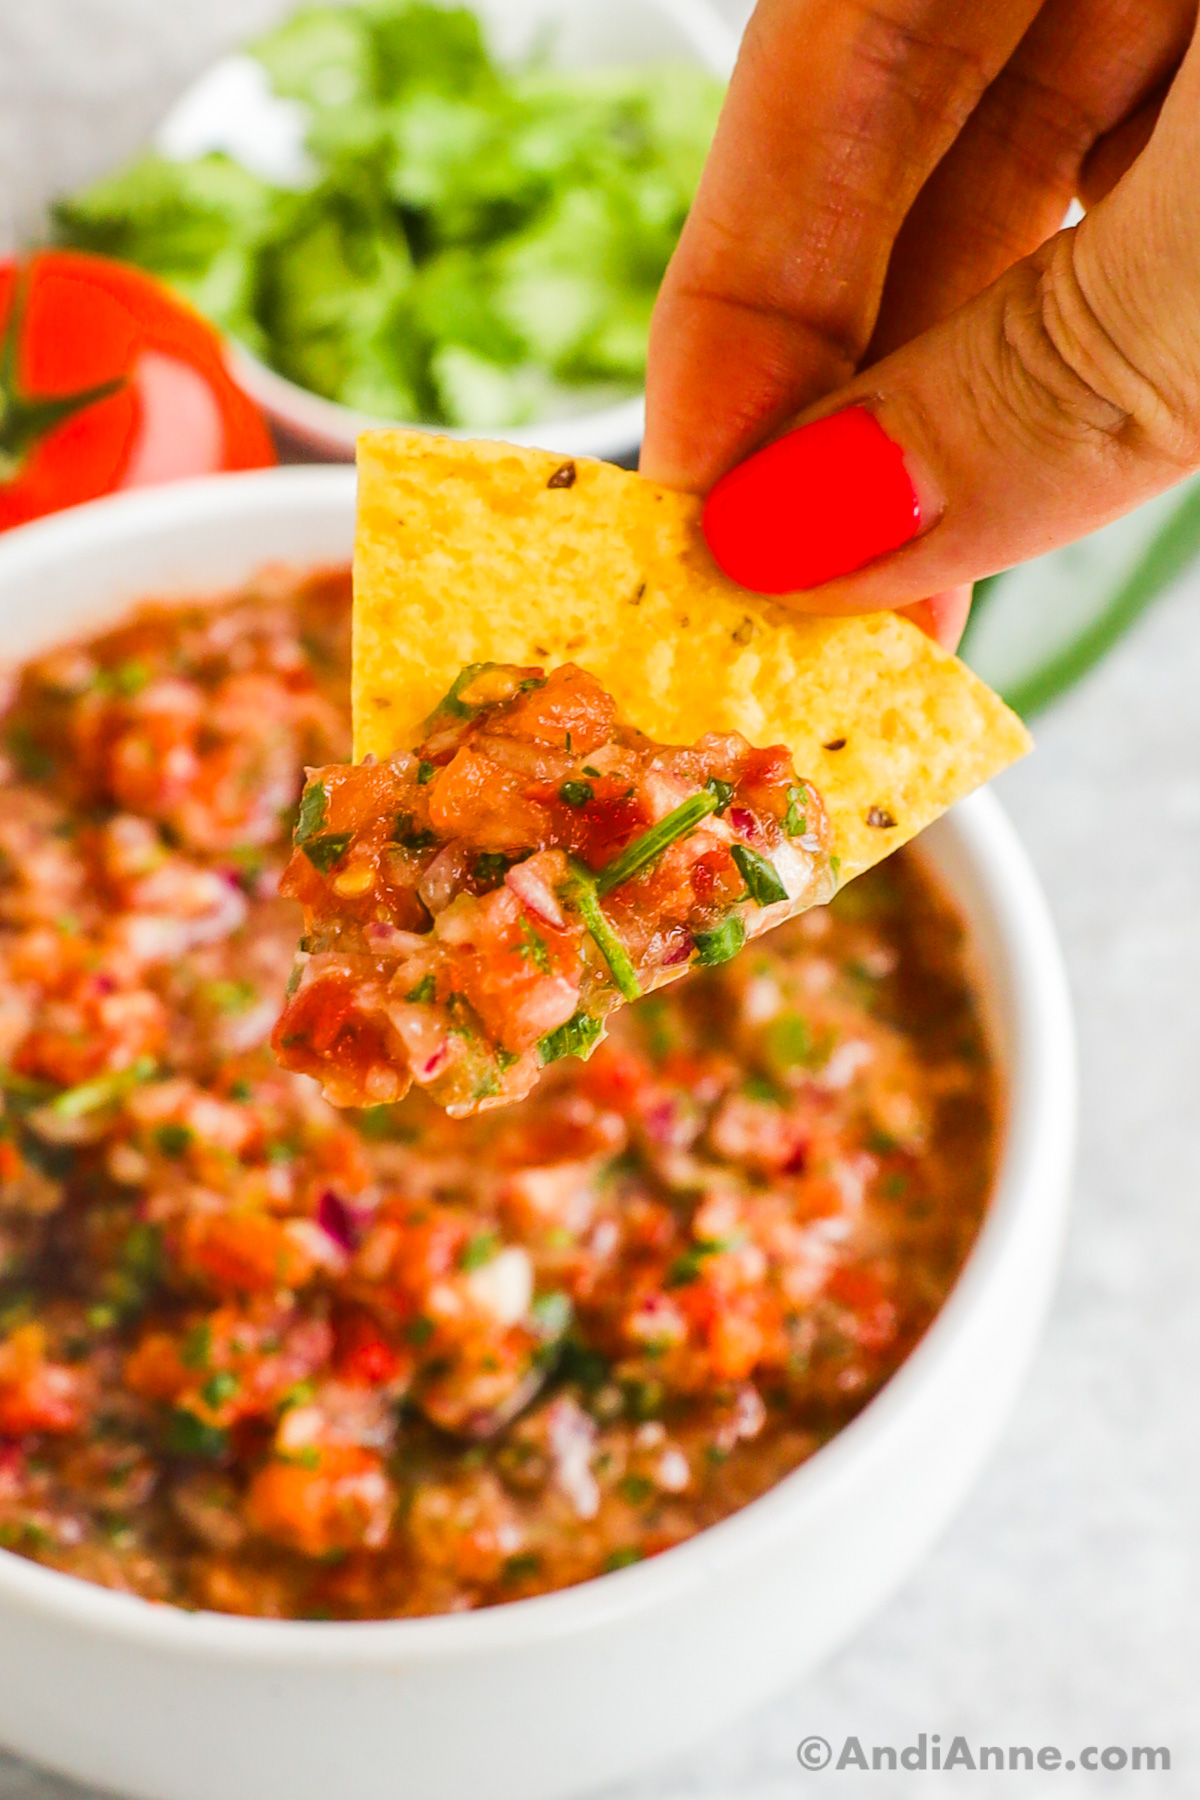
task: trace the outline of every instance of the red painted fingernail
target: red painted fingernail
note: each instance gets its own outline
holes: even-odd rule
[[[702,517],[704,535],[720,568],[735,581],[753,591],[772,594],[802,591],[853,572],[913,539],[921,526],[920,504],[900,447],[889,438],[872,413],[862,407],[851,407],[798,429],[758,451],[719,480],[707,498]]]

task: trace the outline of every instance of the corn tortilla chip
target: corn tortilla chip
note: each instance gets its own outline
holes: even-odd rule
[[[570,659],[592,672],[613,695],[622,716],[661,743],[691,744],[707,732],[737,730],[758,747],[782,742],[825,800],[843,881],[875,863],[1030,748],[1024,725],[975,675],[906,620],[889,613],[834,620],[808,618],[739,588],[718,570],[700,534],[700,502],[607,464],[485,442],[460,442],[401,429],[366,433],[358,444],[359,492],[355,563],[353,696],[356,758],[406,748],[464,665],[485,661],[552,666]]]

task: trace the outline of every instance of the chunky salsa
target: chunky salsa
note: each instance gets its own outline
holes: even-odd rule
[[[833,880],[825,814],[815,788],[797,777],[786,748],[753,749],[739,734],[708,735],[691,748],[661,746],[617,720],[615,704],[595,678],[569,662],[552,671],[485,663],[464,669],[429,721],[415,752],[313,771],[301,801],[294,854],[281,888],[304,905],[305,929],[289,998],[273,1040],[281,1064],[322,1079],[326,1097],[341,1107],[395,1102],[415,1082],[456,1117],[527,1095],[544,1067],[566,1055],[590,1056],[611,1010],[698,967],[720,964],[793,913],[832,896]]]
[[[268,1044],[285,997],[300,909],[279,891],[307,766],[348,755],[348,579],[263,579],[226,603],[142,609],[118,630],[42,657],[14,677],[3,725],[7,768],[0,804],[0,1545],[58,1569],[163,1603],[275,1618],[380,1618],[475,1608],[573,1584],[667,1549],[752,1500],[836,1433],[889,1377],[937,1312],[976,1233],[993,1175],[998,1097],[953,912],[906,853],[748,948],[624,1009],[589,1061],[552,1061],[525,1101],[453,1120],[418,1087],[400,1102],[335,1112],[307,1077],[280,1068]],[[585,804],[572,854],[594,871],[610,849],[587,836]],[[324,832],[348,832],[332,776]],[[735,776],[703,768],[690,791]]]

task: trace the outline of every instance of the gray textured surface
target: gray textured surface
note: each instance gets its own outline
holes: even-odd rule
[[[1079,1012],[1084,1077],[1083,1148],[1066,1272],[1042,1353],[1003,1444],[958,1520],[904,1590],[828,1668],[683,1762],[610,1795],[607,1800],[784,1800],[799,1793],[977,1796],[1015,1792],[1200,1793],[1200,1585],[1197,1570],[1200,1459],[1194,1391],[1200,1360],[1200,1008],[1200,577],[1178,590],[1089,684],[1040,727],[1038,754],[1000,786],[1042,874],[1065,941]],[[279,12],[282,0],[0,0],[0,202],[11,228],[59,186],[110,166],[139,141],[169,99],[214,52]],[[1069,1756],[1085,1745],[1169,1744],[1175,1761],[1171,1775],[803,1775],[793,1753],[805,1732],[903,1746],[922,1730],[989,1743],[1057,1744]],[[0,1800],[61,1800],[80,1791],[0,1755]]]

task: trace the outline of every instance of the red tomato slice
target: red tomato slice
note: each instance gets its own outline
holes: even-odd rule
[[[218,333],[153,277],[118,263],[74,251],[43,251],[23,262],[0,261],[0,530],[116,490],[188,476],[272,465],[277,458],[264,421],[228,373]]]

